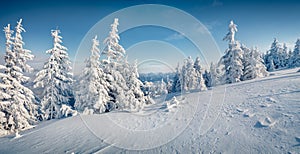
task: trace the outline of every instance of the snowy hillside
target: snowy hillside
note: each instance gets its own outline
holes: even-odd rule
[[[203,92],[197,92],[185,94],[177,97],[178,102],[171,101],[172,96],[167,96],[168,103],[162,102],[147,107],[142,111],[137,113],[119,112],[113,112],[97,115],[81,115],[60,120],[53,120],[41,123],[33,129],[21,132],[22,137],[7,136],[0,138],[0,153],[109,153],[132,152],[161,153],[202,153],[279,153],[300,153],[300,73],[298,68],[274,72],[269,77],[241,82],[233,84],[214,87],[213,89]]]

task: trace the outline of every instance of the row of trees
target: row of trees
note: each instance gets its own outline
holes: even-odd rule
[[[200,64],[200,59],[198,56],[195,61],[190,57],[184,60],[183,66],[177,66],[175,75],[173,80],[165,82],[168,85],[173,85],[171,86],[166,86],[168,92],[176,92],[183,91],[198,90],[202,91],[207,89],[207,87],[211,87],[222,84],[228,84],[267,76],[269,75],[268,71],[273,71],[277,69],[283,69],[287,68],[300,67],[300,39],[297,40],[295,47],[293,51],[289,51],[285,44],[281,47],[276,38],[269,49],[266,54],[262,54],[256,47],[251,49],[242,44],[234,38],[237,31],[237,27],[232,20],[229,25],[228,32],[223,40],[228,41],[229,43],[224,55],[221,58],[218,63],[211,63],[209,69],[203,69]]]
[[[29,77],[24,76],[25,71],[31,73],[33,69],[27,64],[27,60],[32,60],[34,56],[31,53],[31,51],[23,48],[24,44],[21,33],[26,31],[22,25],[22,18],[15,28],[15,34],[10,28],[9,23],[4,29],[6,40],[5,65],[0,65],[1,72],[0,73],[0,133],[6,133],[17,132],[29,128],[34,124],[41,120],[47,120],[65,117],[76,114],[76,111],[87,113],[101,113],[110,111],[114,109],[136,111],[141,109],[146,104],[152,103],[151,97],[145,95],[141,89],[142,83],[138,78],[137,63],[129,64],[126,58],[126,53],[123,47],[119,44],[118,25],[118,19],[115,19],[108,36],[104,41],[104,50],[100,53],[99,47],[100,43],[96,35],[92,42],[91,53],[89,58],[85,61],[86,65],[78,81],[73,80],[71,63],[67,51],[68,49],[62,45],[62,38],[59,30],[52,30],[51,34],[53,38],[53,47],[45,52],[50,55],[42,69],[37,73],[33,83],[35,89],[42,92],[39,98],[34,94],[32,90],[25,86],[29,81]],[[75,106],[71,106],[70,101],[75,96]]]
[[[300,67],[300,39],[297,39],[295,46],[293,51],[288,49],[286,45],[286,44],[281,45],[276,38],[275,38],[273,43],[272,43],[271,47],[264,56],[264,61],[266,65],[268,71],[274,71],[274,70],[290,68],[296,67]]]
[[[202,91],[207,89],[207,87],[212,87],[221,84],[225,84],[238,82],[246,80],[255,79],[253,78],[268,76],[268,72],[266,70],[262,56],[257,48],[250,49],[243,45],[238,41],[235,40],[235,34],[237,31],[237,26],[231,21],[229,25],[229,31],[224,38],[224,40],[229,42],[229,46],[225,53],[221,58],[217,64],[211,63],[210,68],[203,71],[201,66],[199,57],[196,58],[195,63],[191,57],[188,57],[184,62],[182,67],[178,66],[176,72],[173,82],[172,90],[173,92],[194,90],[198,90]]]
[[[53,30],[51,33],[54,40],[53,48],[45,52],[51,55],[44,65],[43,69],[37,73],[34,82],[34,88],[40,88],[42,91],[42,98],[37,98],[33,91],[26,86],[25,85],[29,82],[30,78],[24,75],[24,73],[32,73],[33,68],[27,64],[27,60],[31,60],[35,57],[31,53],[31,51],[23,48],[24,43],[23,41],[22,34],[25,30],[22,25],[22,19],[20,19],[15,28],[15,33],[10,27],[9,23],[4,29],[6,40],[6,50],[4,58],[5,62],[4,66],[1,65],[0,82],[0,132],[6,134],[4,133],[17,132],[29,128],[34,124],[41,120],[46,120],[56,118],[60,118],[69,114],[75,113],[68,104],[70,97],[72,97],[72,76],[70,62],[67,51],[67,48],[61,45],[61,36],[59,36],[59,30]]]
[[[257,48],[248,48],[235,39],[235,34],[237,31],[237,27],[232,20],[228,29],[229,31],[226,35],[223,40],[228,41],[229,43],[224,55],[221,58],[217,64],[211,63],[209,69],[204,70],[202,75],[201,71],[200,58],[197,58],[193,65],[193,61],[190,57],[186,58],[182,67],[178,66],[176,72],[173,82],[172,91],[174,92],[192,90],[196,89],[200,90],[206,90],[206,87],[212,87],[221,84],[228,84],[267,76],[269,75],[268,71],[273,71],[279,69],[283,69],[296,67],[300,67],[300,39],[297,39],[295,46],[293,51],[289,50],[284,43],[283,48],[278,42],[276,38],[271,46],[270,50],[267,51],[266,54],[261,54]],[[205,84],[202,84],[204,80]]]
[[[221,58],[218,64],[222,69],[222,77],[220,83],[226,84],[227,83],[232,83],[253,79],[259,77],[263,77],[268,76],[268,72],[266,70],[262,56],[259,52],[257,48],[254,48],[250,49],[245,46],[235,39],[235,34],[237,31],[237,27],[232,20],[229,25],[229,31],[223,40],[227,41],[229,42],[229,46],[227,50],[225,51],[225,55],[221,57]]]
[[[207,90],[207,86],[205,85],[205,81],[203,77],[202,71],[202,67],[200,63],[200,59],[198,56],[195,61],[189,56],[188,58],[184,60],[183,66],[181,67],[178,65],[176,69],[176,73],[173,80],[172,92],[186,91],[197,90],[204,91],[202,90]]]
[[[143,84],[138,78],[139,76],[137,68],[137,61],[132,65],[128,63],[125,50],[119,43],[118,26],[118,19],[115,19],[113,24],[111,26],[111,30],[108,37],[104,41],[105,48],[100,56],[99,42],[96,35],[93,40],[93,44],[91,50],[91,56],[86,61],[86,66],[81,76],[80,76],[75,98],[76,98],[75,108],[86,113],[101,113],[110,111],[116,109],[135,111],[142,109],[144,105],[152,102],[150,96],[145,96],[141,88]],[[103,55],[103,59],[99,57]]]

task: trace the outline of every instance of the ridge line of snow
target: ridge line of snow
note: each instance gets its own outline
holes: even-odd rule
[[[281,74],[276,75],[263,78],[259,78],[245,81],[235,83],[227,85],[229,87],[235,87],[243,84],[247,84],[259,82],[265,82],[271,80],[279,80],[283,78],[290,78],[300,76],[300,74],[297,74],[300,72],[295,72],[291,73],[288,73],[293,75]]]
[[[109,144],[109,145],[95,152],[92,153],[95,154],[102,154],[100,153],[111,147],[115,147],[114,146],[113,144]]]
[[[23,137],[24,136],[26,136],[39,131],[44,129],[49,126],[53,125],[55,123],[59,121],[54,121],[56,122],[51,122],[51,123],[39,128],[37,128],[35,127],[39,125],[35,125],[31,128],[24,130],[26,131],[30,131],[28,133],[24,132],[24,134],[19,134]],[[12,138],[14,139],[10,139],[13,140],[18,138]],[[21,133],[23,132],[18,132]],[[11,135],[13,134],[8,134]],[[34,129],[36,130],[33,130]]]

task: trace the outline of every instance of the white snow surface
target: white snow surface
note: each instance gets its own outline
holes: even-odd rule
[[[80,115],[73,117],[60,120],[53,120],[44,122],[32,129],[20,132],[21,137],[15,139],[13,135],[5,136],[0,138],[0,153],[120,153],[203,153],[300,153],[300,75],[299,68],[274,72],[273,75],[265,78],[251,80],[228,85],[218,86],[203,92],[194,92],[186,94],[174,94],[167,97],[166,101],[171,101],[174,95],[179,102],[178,106],[172,109],[172,112],[167,109],[167,102],[161,101],[145,107],[144,110],[136,113],[122,112],[113,112],[97,115]]]

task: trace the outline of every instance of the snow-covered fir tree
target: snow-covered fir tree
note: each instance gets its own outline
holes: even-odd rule
[[[270,57],[269,58],[267,66],[268,69],[267,70],[271,72],[275,70],[275,67],[273,59]]]
[[[268,72],[266,67],[265,66],[262,54],[259,52],[258,48],[255,48],[251,50],[253,59],[255,60],[254,63],[255,65],[253,66],[257,66],[255,68],[257,76],[258,77],[264,77],[269,76],[269,72]]]
[[[254,72],[254,67],[252,63],[253,61],[251,50],[252,49],[250,49],[243,44],[242,43],[241,48],[243,51],[243,60],[242,58],[243,66],[243,77],[242,75],[241,80],[249,80],[254,78],[256,77],[250,76],[249,77],[249,72]]]
[[[144,105],[150,103],[150,97],[148,97],[144,96],[144,94],[141,88],[142,88],[143,84],[138,78],[139,78],[139,75],[137,67],[138,65],[137,60],[134,61],[133,65],[130,65],[127,60],[127,58],[126,58],[123,63],[123,71],[121,71],[125,79],[128,90],[126,92],[126,98],[128,102],[129,105],[126,107],[128,108],[132,111],[137,111],[143,108]]]
[[[275,70],[275,68],[274,61],[272,56],[266,56],[269,54],[265,54],[263,60],[264,58],[264,63],[267,69],[267,71],[269,71],[270,72]]]
[[[108,93],[112,102],[108,103],[107,110],[109,111],[115,109],[123,109],[138,110],[142,108],[145,103],[151,102],[148,97],[144,96],[143,92],[141,90],[141,83],[138,78],[137,69],[136,65],[131,66],[127,61],[126,54],[125,50],[119,43],[120,38],[118,34],[118,27],[119,23],[117,17],[111,25],[111,30],[108,36],[104,41],[104,49],[102,53],[107,57],[104,59],[102,61],[104,73],[106,74],[108,83],[109,83],[108,88]]]
[[[198,75],[197,78],[197,85],[196,89],[202,91],[208,90],[207,89],[207,85],[206,87],[205,81],[203,77],[203,74],[202,73]]]
[[[156,88],[156,95],[164,95],[168,94],[167,86],[163,79],[163,77],[160,82],[158,84]]]
[[[16,53],[16,59],[17,57],[16,64],[24,71],[29,72],[33,70],[33,68],[29,66],[26,62],[29,60],[33,60],[34,56],[31,53],[31,51],[23,48],[24,43],[23,40],[21,33],[24,32],[26,32],[22,25],[22,19],[21,19],[17,22],[17,26],[15,28],[15,36],[13,40],[13,45],[12,52]]]
[[[10,28],[9,23],[4,29],[6,40],[6,52],[4,57],[5,59],[5,67],[4,69],[5,75],[1,75],[1,82],[3,94],[1,100],[2,104],[4,101],[7,106],[5,113],[7,120],[5,129],[14,132],[18,135],[18,131],[26,129],[31,127],[36,121],[38,107],[36,104],[34,95],[32,91],[28,88],[23,85],[30,79],[22,74],[33,69],[26,63],[33,58],[33,56],[30,51],[23,48],[24,42],[21,33],[25,31],[21,23],[22,19],[17,22],[17,26],[15,28],[15,36],[12,38],[13,32]]]
[[[169,77],[169,76],[168,74],[166,81],[166,85],[167,91],[168,93],[172,93],[172,90],[173,82]]]
[[[103,55],[104,53],[107,57],[108,64],[111,60],[112,62],[116,61],[118,62],[124,58],[125,54],[125,50],[119,43],[120,38],[118,34],[118,27],[119,23],[118,18],[115,18],[113,24],[111,24],[111,32],[110,30],[109,35],[104,41],[105,47],[103,51]]]
[[[220,62],[220,64],[224,65],[224,71],[223,82],[226,83],[232,83],[241,81],[241,78],[243,74],[243,51],[242,51],[240,43],[237,41],[236,42],[234,37],[237,30],[236,25],[235,25],[232,20],[229,25],[229,31],[227,35],[225,36],[223,40],[225,40],[229,41],[229,48],[225,51],[225,55],[221,57]]]
[[[153,82],[145,81],[143,84],[142,90],[145,96],[151,96],[151,97],[155,95],[154,91],[155,93],[155,88]]]
[[[202,69],[200,61],[200,57],[196,57],[194,64],[194,68],[197,73],[201,73],[201,69]]]
[[[203,74],[201,69],[202,69],[200,61],[200,57],[197,57],[194,63],[194,68],[196,75],[196,84],[195,89],[199,89],[200,91],[207,90],[207,89],[204,78],[203,79]]]
[[[274,65],[274,69],[277,69],[282,68],[282,59],[283,59],[281,55],[282,55],[283,50],[280,44],[279,44],[277,39],[275,38],[271,46],[270,50],[268,50],[264,58],[265,59],[265,63],[268,71],[271,71],[272,70],[271,66]],[[270,62],[273,61],[273,63]]]
[[[211,87],[210,83],[209,85],[210,80],[211,76],[210,78],[210,74],[209,70],[205,69],[204,73],[203,74],[203,78],[205,82],[206,87]]]
[[[0,82],[0,134],[4,135],[9,133],[8,118],[10,115],[11,114],[10,109],[11,102],[7,101],[11,99],[11,95],[10,94],[6,92],[6,89],[11,87],[11,85],[3,84],[5,83]],[[6,67],[2,65],[0,65],[0,80],[1,80],[8,77],[7,74],[1,72],[5,71]]]
[[[249,49],[246,45],[242,44],[241,43],[241,48],[243,52],[243,59],[242,60],[244,68],[245,68],[245,66],[249,64],[249,60],[247,60],[251,57],[249,57],[250,55],[251,49]],[[243,70],[244,72],[244,69]]]
[[[202,76],[205,76],[205,80],[207,88],[208,87],[213,87],[219,84],[219,80],[221,76],[217,69],[215,64],[212,61],[210,65],[209,71],[207,70],[205,71],[205,75]]]
[[[62,37],[59,35],[60,31],[58,30],[51,30],[51,34],[53,38],[53,48],[46,51],[47,54],[50,54],[48,61],[44,64],[43,69],[39,71],[36,75],[35,83],[34,88],[42,88],[43,92],[41,100],[42,110],[44,115],[44,119],[48,120],[50,119],[61,118],[64,116],[61,112],[61,108],[63,104],[68,104],[70,96],[72,93],[72,82],[73,82],[70,63],[69,57],[67,52],[67,48],[62,45]]]
[[[266,68],[264,64],[263,65],[263,60],[260,53],[259,52],[257,48],[253,48],[255,49],[251,49],[249,53],[248,51],[244,58],[245,62],[244,69],[244,73],[242,79],[244,80],[248,80],[253,79],[259,77],[263,77],[268,76],[268,71],[267,73]]]
[[[5,66],[1,65],[0,66],[0,82],[1,80],[0,87],[0,135],[8,134],[10,129],[8,125],[8,119],[10,116],[12,114],[10,109],[11,103],[9,100],[11,99],[11,95],[8,93],[11,88],[13,88],[10,84],[13,79],[12,77],[7,74],[5,72],[7,68]],[[13,32],[10,28],[10,26],[8,23],[7,27],[4,27],[4,30],[6,38],[6,51],[7,51],[11,52],[11,48],[12,40],[11,36]],[[7,78],[10,78],[10,80],[7,80]],[[6,79],[6,83],[4,82]]]
[[[180,76],[182,89],[184,91],[194,90],[197,85],[197,75],[194,67],[194,63],[193,59],[189,56],[188,58],[184,60],[184,63],[181,70],[181,78]]]
[[[292,67],[300,67],[300,39],[297,39],[296,44],[295,42],[295,46],[290,58],[289,62],[289,66]]]
[[[287,62],[287,66],[288,68],[291,67],[291,57],[293,56],[293,52],[290,48],[288,52],[288,56],[287,60],[288,58]]]
[[[124,101],[125,99],[125,92],[126,86],[126,82],[121,73],[119,69],[123,65],[119,62],[124,58],[125,52],[125,51],[121,45],[119,45],[119,41],[120,37],[119,38],[117,26],[119,25],[118,20],[119,19],[115,19],[113,24],[111,24],[111,31],[110,31],[108,36],[104,41],[104,49],[102,53],[107,58],[102,60],[103,65],[103,69],[107,77],[107,80],[109,84],[108,87],[109,88],[108,93],[112,102],[108,102],[107,110],[110,111],[110,110],[124,108],[126,102],[128,101]]]
[[[175,74],[173,80],[172,88],[172,92],[180,92],[182,90],[181,87],[181,78],[180,80],[181,74],[181,70],[179,64],[179,62],[177,65]]]
[[[108,85],[109,90],[108,93],[112,102],[109,102],[107,108],[108,111],[115,109],[123,109],[127,106],[129,105],[128,102],[125,97],[125,93],[128,89],[126,82],[121,72],[122,71],[124,71],[122,62],[125,55],[125,51],[123,47],[119,44],[119,40],[120,38],[118,34],[118,30],[117,28],[119,24],[118,19],[115,19],[113,23],[112,25],[111,23],[111,31],[110,31],[108,36],[104,41],[104,49],[102,53],[107,58],[102,60],[102,61],[107,78],[107,80],[110,85]]]
[[[288,67],[289,59],[289,54],[288,56],[289,53],[288,48],[284,42],[283,46],[282,51],[280,54],[280,67],[283,68],[287,68]]]
[[[205,84],[205,79],[204,81],[203,74],[201,68],[200,59],[198,56],[195,61],[189,56],[187,59],[184,59],[184,62],[181,68],[179,67],[179,63],[176,69],[176,72],[174,77],[173,82],[172,88],[171,88],[173,92],[187,91],[194,90],[201,90],[199,91],[207,90],[207,88]]]
[[[84,110],[89,110],[89,113],[102,113],[106,111],[107,106],[107,102],[109,102],[110,96],[109,98],[108,91],[108,84],[106,80],[106,77],[101,67],[100,58],[99,41],[97,40],[97,36],[94,37],[92,41],[92,45],[90,57],[85,61],[86,65],[80,77],[79,78],[78,85],[76,88],[76,93],[75,97],[76,101],[75,103],[75,107],[78,111],[85,112],[88,112]]]

